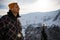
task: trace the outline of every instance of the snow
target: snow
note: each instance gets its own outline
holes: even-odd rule
[[[54,21],[53,20],[57,14],[58,14],[59,10],[56,11],[46,12],[35,12],[23,15],[20,16],[22,17],[18,19],[21,21],[21,22],[23,26],[32,24],[36,24],[40,23],[45,24],[48,26],[48,25],[51,26],[51,25],[56,23],[56,21],[58,25],[59,24],[59,20],[57,21],[58,20]]]

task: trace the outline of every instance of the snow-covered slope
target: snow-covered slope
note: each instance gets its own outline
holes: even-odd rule
[[[25,37],[25,28],[27,28],[31,23],[33,27],[38,27],[40,25],[41,27],[41,24],[45,24],[49,27],[47,28],[50,28],[52,24],[53,26],[54,24],[60,26],[60,16],[58,16],[57,20],[54,21],[55,18],[57,14],[58,14],[60,10],[55,10],[57,11],[47,12],[33,12],[28,14],[22,15],[21,14],[21,18],[19,18],[21,22],[23,27],[22,32]]]
[[[59,19],[58,19],[55,21],[53,21],[53,20],[59,12],[60,10],[55,10],[57,11],[45,12],[33,12],[28,14],[22,15],[21,16],[20,20],[23,26],[25,25],[34,24],[40,23],[48,25],[57,24],[59,23]]]

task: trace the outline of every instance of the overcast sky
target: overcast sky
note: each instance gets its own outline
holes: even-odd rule
[[[8,10],[8,6],[7,5],[12,2],[18,2],[19,5],[21,9],[20,12],[22,14],[24,14],[32,12],[44,12],[53,11],[59,9],[60,9],[60,0],[0,0],[0,9],[3,9]],[[0,10],[0,12],[1,12],[1,11]]]

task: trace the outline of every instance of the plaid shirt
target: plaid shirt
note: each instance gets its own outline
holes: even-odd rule
[[[6,15],[7,16],[3,16],[0,20],[0,40],[22,40],[23,38],[21,31],[22,31],[21,24],[19,21],[15,20],[14,20],[10,17]],[[18,37],[18,33],[20,33],[21,37]]]

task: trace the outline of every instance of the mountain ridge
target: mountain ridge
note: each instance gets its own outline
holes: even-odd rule
[[[54,24],[54,22],[53,20],[56,16],[60,10],[55,10],[57,11],[45,12],[34,12],[27,14],[21,15],[21,16],[20,20],[23,25],[27,25],[31,24],[42,23],[51,24],[49,23],[53,24]],[[39,20],[40,20],[40,21],[39,22]],[[52,23],[52,22],[53,22],[53,23]]]

